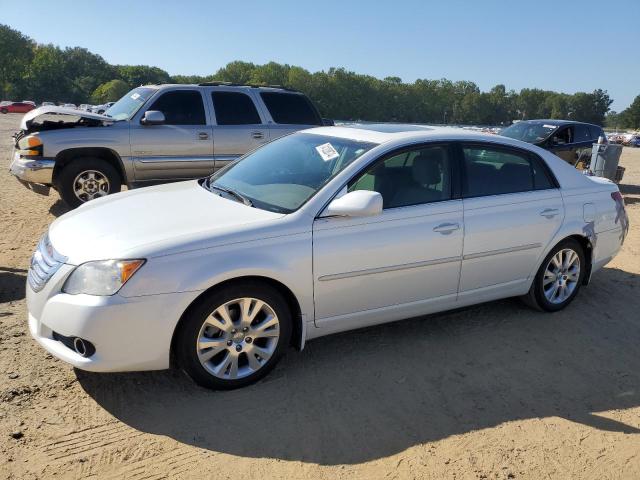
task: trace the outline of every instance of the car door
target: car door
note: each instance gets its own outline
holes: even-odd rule
[[[300,130],[319,126],[323,125],[322,119],[316,109],[307,97],[300,93],[283,91],[269,90],[259,92],[259,96],[262,101],[268,117],[270,136],[272,140],[284,135]]]
[[[465,234],[460,283],[459,300],[463,301],[477,295],[476,301],[517,294],[527,284],[527,280],[542,253],[560,227],[564,216],[563,202],[556,181],[540,157],[525,150],[488,143],[460,144],[463,170],[463,194]]]
[[[136,181],[147,181],[198,178],[213,173],[213,142],[211,125],[208,121],[202,94],[200,90],[187,88],[161,92],[158,97],[151,100],[145,111],[161,111],[165,117],[165,122],[160,125],[146,125],[141,122],[142,112],[131,122],[130,131],[131,152],[134,163]]]
[[[230,162],[263,144],[269,141],[269,131],[265,121],[261,116],[256,106],[252,93],[248,88],[246,92],[221,88],[212,89],[210,99],[212,103],[214,115],[214,123],[213,130],[214,144],[215,170],[220,169]]]
[[[352,218],[342,217],[316,218],[313,227],[313,270],[316,326],[336,330],[342,330],[426,313],[454,303],[457,292],[462,249],[463,229],[462,201],[458,198],[453,177],[456,171],[450,146],[442,144],[418,146],[388,155],[373,164],[349,183],[348,190],[374,190],[382,194],[384,206],[382,213],[374,217]]]

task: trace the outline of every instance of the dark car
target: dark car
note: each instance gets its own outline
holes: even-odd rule
[[[606,144],[607,138],[602,128],[596,125],[566,120],[528,120],[518,122],[500,132],[501,135],[534,144],[550,151],[574,166],[583,166],[589,163],[593,144],[598,142],[599,136]]]

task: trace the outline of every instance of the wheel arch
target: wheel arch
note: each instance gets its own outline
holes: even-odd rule
[[[189,304],[180,317],[174,328],[171,339],[170,350],[170,354],[171,362],[174,363],[175,341],[179,330],[187,315],[209,295],[214,291],[230,285],[251,282],[261,283],[270,286],[278,291],[286,301],[292,314],[293,322],[291,339],[289,344],[300,351],[304,345],[304,321],[302,316],[300,303],[291,289],[281,282],[270,277],[255,275],[248,275],[228,279],[211,286],[202,292]]]
[[[85,157],[89,157],[102,159],[108,162],[115,168],[119,175],[122,185],[126,185],[127,181],[123,162],[119,155],[112,149],[104,147],[83,147],[79,148],[72,148],[64,150],[58,153],[55,158],[55,163],[52,180],[55,186],[58,176],[64,167],[73,161]]]
[[[557,245],[566,240],[571,239],[577,241],[582,248],[585,258],[586,265],[582,283],[583,285],[587,285],[590,280],[593,263],[595,243],[595,234],[591,234],[586,228],[581,233],[575,232],[566,232],[555,237],[553,241],[549,243],[548,248],[544,251],[530,276],[532,283],[536,274],[547,256]]]

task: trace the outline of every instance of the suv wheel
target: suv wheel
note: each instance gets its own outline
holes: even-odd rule
[[[556,245],[543,261],[536,275],[530,290],[524,299],[526,304],[542,310],[551,312],[563,309],[576,297],[583,280],[586,266],[583,249],[577,241],[568,238]]]
[[[199,385],[213,389],[233,389],[248,385],[264,377],[276,364],[289,344],[292,323],[290,310],[282,295],[270,286],[258,283],[246,283],[225,287],[213,293],[188,313],[178,332],[174,346],[179,366]]]
[[[97,158],[79,158],[74,160],[63,168],[58,177],[56,185],[61,197],[70,207],[75,208],[84,203],[93,199],[121,191],[121,182],[119,174],[111,164],[104,160]]]

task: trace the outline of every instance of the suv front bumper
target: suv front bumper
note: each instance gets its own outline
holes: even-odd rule
[[[29,188],[39,193],[48,194],[49,187],[52,183],[53,172],[55,164],[55,160],[44,158],[29,158],[21,157],[16,150],[13,155],[13,159],[10,168],[10,173],[14,175],[22,183]]]

